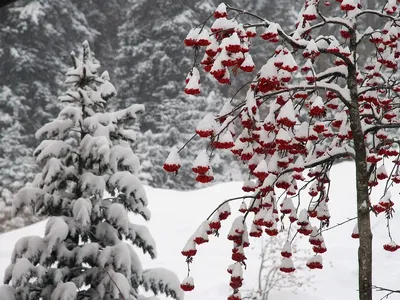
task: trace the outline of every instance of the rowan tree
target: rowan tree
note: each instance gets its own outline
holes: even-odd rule
[[[394,214],[391,187],[400,182],[399,158],[397,130],[400,126],[399,113],[400,107],[398,65],[400,54],[400,21],[397,0],[384,1],[372,9],[366,8],[360,0],[305,0],[292,33],[283,30],[281,25],[249,11],[222,3],[207,20],[190,30],[184,42],[185,46],[194,48],[194,63],[187,76],[185,92],[192,95],[201,93],[201,76],[212,76],[222,85],[231,84],[234,78],[244,72],[254,72],[254,79],[238,89],[248,91],[243,98],[237,93],[223,105],[219,114],[206,116],[196,127],[196,135],[208,140],[208,148],[201,151],[193,166],[197,181],[208,182],[212,180],[212,158],[215,151],[228,149],[248,166],[249,180],[244,182],[243,190],[249,194],[222,202],[189,240],[182,253],[186,256],[188,264],[192,262],[198,245],[208,241],[208,234],[218,234],[222,221],[230,215],[229,201],[243,200],[241,211],[245,214],[234,217],[228,237],[233,242],[232,253],[234,267],[230,269],[232,293],[228,300],[239,300],[242,283],[242,270],[246,259],[245,250],[249,243],[249,237],[259,237],[264,233],[274,237],[284,228],[296,226],[298,234],[309,236],[314,254],[306,264],[311,269],[323,269],[322,254],[327,250],[322,233],[329,225],[329,194],[331,189],[330,170],[334,164],[344,159],[354,161],[357,198],[352,200],[357,213],[357,223],[351,236],[359,240],[358,260],[359,266],[359,300],[372,300],[372,237],[370,221],[371,215],[385,215],[388,223],[388,244],[382,245],[385,251],[395,251],[399,249],[390,233],[390,221]],[[251,44],[257,38],[276,45],[275,51],[271,51],[268,62],[255,71]],[[183,149],[173,148],[164,165],[164,169],[171,172],[179,172],[179,154]],[[282,266],[287,273],[295,270],[292,257],[283,256]],[[379,199],[370,199],[371,190],[381,183],[385,190]],[[385,25],[375,28],[365,26],[373,17]],[[192,280],[189,276],[182,285],[187,290],[194,288]],[[371,43],[373,52],[363,51],[362,43]],[[322,70],[315,65],[322,60],[329,66]],[[320,35],[321,29],[328,29],[330,35]],[[247,23],[240,23],[244,16]],[[307,193],[310,197],[299,197]]]

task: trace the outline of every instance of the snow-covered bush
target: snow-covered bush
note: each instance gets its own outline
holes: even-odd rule
[[[298,234],[308,235],[315,255],[305,264],[312,269],[323,269],[322,254],[327,251],[322,234],[330,224],[329,193],[331,189],[330,172],[333,164],[344,159],[353,161],[356,167],[357,199],[349,199],[357,212],[355,229],[351,236],[359,240],[359,300],[372,300],[372,239],[370,215],[382,213],[387,218],[388,242],[382,248],[393,252],[400,249],[390,232],[390,221],[394,214],[394,202],[389,189],[400,182],[399,140],[396,131],[400,126],[400,83],[398,71],[400,52],[400,22],[398,0],[378,1],[342,0],[305,0],[294,29],[290,34],[281,25],[249,11],[222,3],[208,19],[189,32],[184,43],[195,50],[195,61],[187,76],[185,92],[190,95],[200,94],[202,77],[211,76],[222,85],[231,84],[234,76],[255,71],[254,79],[238,89],[231,99],[224,104],[219,114],[205,117],[196,127],[196,133],[208,142],[207,158],[202,151],[193,168],[198,182],[209,182],[213,180],[212,165],[209,160],[217,150],[229,150],[247,166],[249,179],[244,183],[243,190],[252,194],[224,201],[199,228],[190,239],[183,252],[189,263],[193,261],[197,245],[208,241],[207,234],[217,234],[223,220],[231,214],[229,202],[235,200],[244,201],[241,210],[244,214],[235,218],[227,238],[233,242],[232,257],[237,266],[231,273],[232,294],[228,299],[239,300],[243,278],[239,269],[246,264],[245,248],[249,246],[249,236],[260,237],[264,231],[271,236],[277,235],[281,229],[296,226]],[[276,46],[274,52],[262,53],[270,59],[258,70],[254,61],[252,42],[258,38]],[[179,154],[185,147],[173,150],[163,166],[166,171],[179,172],[180,167]],[[295,269],[292,258],[283,256],[281,271],[294,273]],[[380,181],[385,189],[380,199],[370,199],[371,191]],[[375,29],[364,25],[375,24]],[[240,91],[247,91],[242,98]],[[322,60],[326,68],[320,68]],[[300,197],[307,193],[309,197]],[[293,240],[289,233],[288,240]]]
[[[10,264],[5,272],[4,286],[0,287],[0,292],[12,295],[9,299],[103,299],[138,299],[139,285],[155,293],[162,292],[179,300],[182,295],[176,275],[165,269],[145,270],[132,245],[133,244],[155,259],[156,254],[155,243],[146,227],[130,223],[129,212],[149,220],[148,200],[144,189],[137,177],[140,163],[130,146],[135,142],[135,132],[127,127],[145,110],[142,105],[132,105],[128,108],[113,112],[107,111],[107,105],[116,92],[107,72],[98,75],[100,65],[93,62],[88,42],[83,42],[83,55],[81,59],[72,53],[73,68],[68,69],[66,83],[70,89],[58,99],[65,105],[57,118],[37,131],[36,137],[43,140],[33,153],[40,170],[31,186],[20,189],[14,198],[13,213],[17,214],[23,207],[30,207],[38,214],[49,217],[43,237],[33,236],[21,238],[15,245]]]

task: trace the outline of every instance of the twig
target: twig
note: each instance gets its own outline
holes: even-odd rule
[[[323,232],[328,231],[337,227],[345,224],[349,222],[357,219],[359,217],[355,216],[357,217],[349,218],[345,221],[338,223],[335,225],[327,228],[323,230],[320,230],[319,233]],[[314,235],[313,237],[315,237]]]
[[[229,201],[242,200],[249,198],[254,199],[258,196],[254,195],[256,196],[244,196],[232,198],[226,200],[221,203],[218,207],[213,210],[211,214],[207,217],[207,220],[209,220],[216,211],[226,203],[231,202]]]
[[[187,141],[186,142],[178,151],[179,154],[193,139],[197,136],[197,133],[195,134]]]
[[[395,293],[399,293],[400,295],[400,290],[394,290],[378,286],[373,285],[372,288],[373,289],[374,289],[379,292],[389,292],[381,298],[380,299],[380,300],[387,299],[388,299],[389,296]]]

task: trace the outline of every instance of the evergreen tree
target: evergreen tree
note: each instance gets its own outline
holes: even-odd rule
[[[48,123],[36,132],[37,138],[45,138],[33,153],[41,173],[37,174],[31,187],[23,187],[16,195],[14,201],[14,213],[18,213],[23,206],[32,206],[37,213],[50,217],[46,226],[44,238],[36,236],[23,237],[16,243],[9,267],[5,271],[5,286],[0,287],[0,292],[8,295],[7,299],[139,299],[139,285],[156,293],[163,292],[177,299],[182,295],[176,275],[165,269],[144,270],[138,256],[128,241],[140,248],[154,259],[156,255],[155,243],[146,227],[131,223],[127,212],[131,212],[149,221],[150,213],[146,206],[148,202],[145,191],[138,178],[139,162],[131,147],[135,140],[135,133],[125,127],[136,120],[137,116],[145,110],[143,105],[134,104],[127,108],[113,112],[107,110],[108,104],[116,93],[107,72],[98,75],[99,65],[93,61],[88,43],[84,41],[82,60],[72,53],[73,66],[67,72],[68,91],[59,98],[64,106],[56,119]]]

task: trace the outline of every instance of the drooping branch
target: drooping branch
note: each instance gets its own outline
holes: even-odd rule
[[[225,204],[232,201],[248,199],[248,198],[253,199],[254,199],[258,196],[256,195],[251,196],[247,195],[249,196],[242,196],[228,199],[224,201],[218,206],[213,210],[207,218],[207,220],[209,220],[215,212]]]

